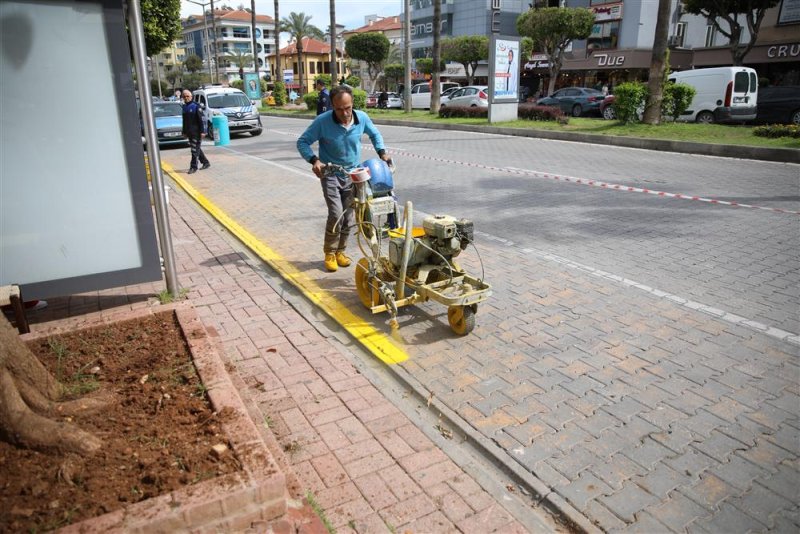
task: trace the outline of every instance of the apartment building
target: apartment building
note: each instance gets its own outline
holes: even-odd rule
[[[238,52],[253,56],[252,15],[249,10],[236,10],[229,8],[215,9],[213,18],[209,9],[202,15],[192,15],[182,20],[183,32],[183,39],[187,54],[195,54],[202,59],[206,68],[210,63],[215,76],[218,71],[220,84],[239,78],[239,67],[230,60],[231,55]],[[268,55],[274,54],[275,34],[275,20],[269,16],[256,14],[255,34],[256,54],[258,61],[258,70],[262,77],[275,74],[269,70]],[[217,70],[216,66],[217,59],[219,63]],[[252,72],[252,67],[247,70]]]

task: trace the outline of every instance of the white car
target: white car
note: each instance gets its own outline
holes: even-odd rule
[[[206,115],[208,123],[208,137],[213,139],[213,127],[212,116],[221,114],[227,116],[230,134],[243,133],[249,132],[253,137],[261,134],[263,129],[258,109],[242,91],[235,88],[218,85],[206,85],[194,91],[194,101],[202,105],[206,110]]]
[[[430,109],[431,91],[431,86],[426,82],[412,86],[411,93],[412,109]],[[452,82],[440,82],[440,88],[443,92],[453,87],[459,87],[459,84]]]
[[[398,109],[403,109],[404,105],[402,97],[397,93],[388,93],[388,99],[386,103],[386,108],[393,109],[391,108]]]
[[[462,87],[451,93],[447,100],[441,102],[441,108],[457,106],[474,107],[488,107],[488,86],[468,86]]]

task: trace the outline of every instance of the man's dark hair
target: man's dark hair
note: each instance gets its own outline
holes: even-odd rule
[[[324,80],[322,79],[317,79],[315,83],[315,85],[319,86],[320,85],[324,86],[326,85]]]
[[[343,93],[349,94],[352,98],[353,95],[351,86],[346,85],[340,85],[335,87],[331,90],[330,95],[331,103],[335,100],[337,96]]]

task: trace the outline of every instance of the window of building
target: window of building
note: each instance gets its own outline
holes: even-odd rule
[[[591,50],[604,49],[612,49],[618,47],[618,38],[620,21],[616,20],[593,24],[592,32],[587,40],[587,49]]]
[[[316,74],[316,63],[312,61],[312,62],[309,63],[309,74]]]
[[[221,36],[224,37],[228,37],[228,28],[226,27],[224,27],[219,30]]]
[[[236,38],[249,38],[250,34],[249,29],[248,27],[235,27],[232,29],[233,33],[233,37]]]
[[[680,47],[684,46],[685,35],[687,24],[686,22],[680,22],[676,24],[675,33],[675,46]]]
[[[709,24],[706,28],[705,43],[705,47],[713,47],[716,37],[717,32],[716,28],[713,24]]]

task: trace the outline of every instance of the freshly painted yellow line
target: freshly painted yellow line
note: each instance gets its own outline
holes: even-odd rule
[[[198,191],[173,169],[169,164],[162,162],[162,169],[185,191],[209,213],[290,283],[302,291],[304,295],[340,324],[377,357],[386,364],[396,364],[408,359],[407,353],[382,332],[350,311],[349,308],[318,286],[316,282],[297,269],[292,264],[259,240],[250,232],[240,225]]]

